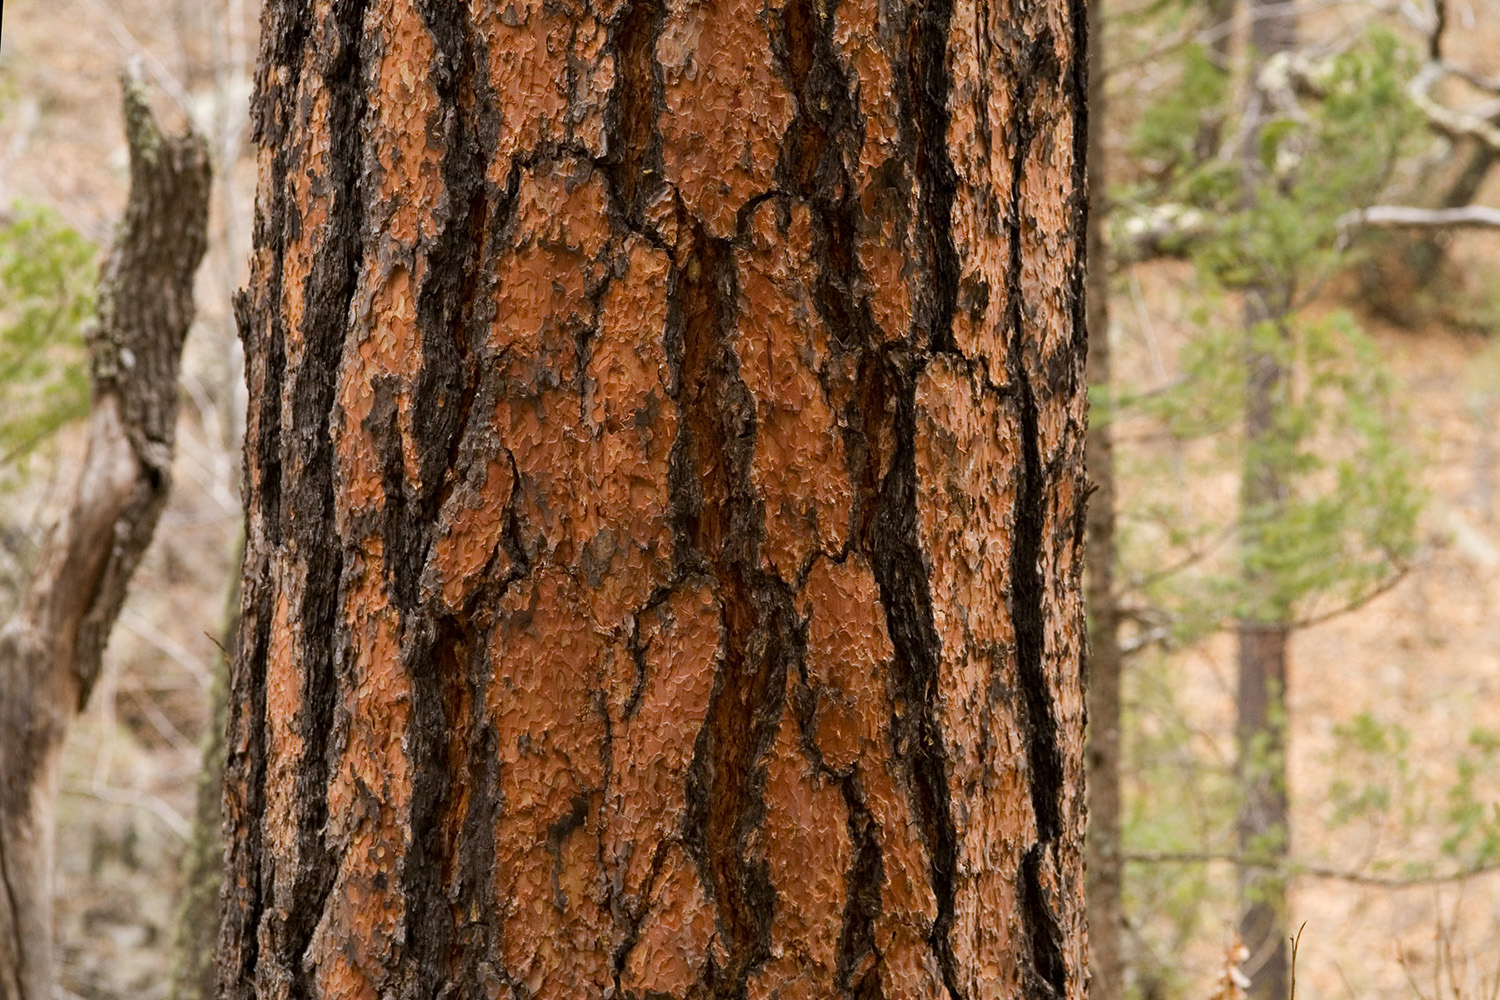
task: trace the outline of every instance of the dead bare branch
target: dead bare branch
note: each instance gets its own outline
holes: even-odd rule
[[[1443,77],[1452,73],[1452,68],[1440,62],[1429,62],[1413,78],[1407,88],[1408,96],[1434,129],[1450,137],[1470,137],[1500,154],[1500,127],[1478,114],[1456,110],[1441,104],[1432,97],[1432,91]]]
[[[1447,229],[1470,228],[1500,229],[1500,209],[1485,206],[1469,205],[1451,208],[1433,209],[1410,206],[1379,205],[1347,213],[1338,220],[1339,229],[1346,231],[1358,227],[1405,228],[1436,228]]]
[[[1289,877],[1301,876],[1387,889],[1405,889],[1460,882],[1500,872],[1500,862],[1477,864],[1447,872],[1405,876],[1388,876],[1291,861],[1278,862],[1246,857],[1233,852],[1124,852],[1123,857],[1128,862],[1150,864],[1191,864],[1224,863],[1252,869],[1274,871]]]

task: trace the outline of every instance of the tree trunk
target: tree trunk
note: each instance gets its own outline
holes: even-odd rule
[[[1111,411],[1106,409],[1101,420],[1092,412],[1086,439],[1087,467],[1094,491],[1088,506],[1086,596],[1089,624],[1087,696],[1088,733],[1087,748],[1088,819],[1087,886],[1091,962],[1091,1000],[1123,1000],[1125,979],[1120,777],[1122,652],[1120,645],[1120,613],[1114,587],[1116,505]],[[1088,104],[1092,123],[1087,154],[1089,190],[1087,304],[1089,339],[1087,378],[1090,388],[1108,396],[1111,386],[1109,323],[1110,268],[1106,235],[1108,200],[1104,144],[1105,83],[1101,2],[1088,4],[1090,50]]]
[[[1082,606],[1084,388],[1084,26],[1076,4],[1027,5],[636,0],[597,8],[505,0],[472,5],[272,1],[265,8],[254,118],[262,172],[251,283],[237,305],[248,359],[247,532],[240,653],[233,671],[225,804],[228,869],[219,962],[224,997],[1082,997],[1084,992]]]
[[[217,994],[218,976],[215,960],[217,941],[219,902],[223,883],[222,796],[228,704],[228,666],[239,629],[240,585],[237,576],[232,582],[227,602],[224,661],[215,665],[210,696],[210,716],[208,730],[203,741],[202,767],[199,775],[191,837],[181,867],[182,888],[173,941],[173,964],[169,1000],[214,1000]]]
[[[1205,28],[1208,34],[1208,49],[1216,65],[1227,71],[1232,57],[1233,27],[1236,15],[1236,0],[1204,0],[1205,12]]]
[[[1208,36],[1207,52],[1214,66],[1227,75],[1231,68],[1236,10],[1236,0],[1204,0],[1204,29]],[[1196,158],[1199,163],[1207,162],[1219,156],[1224,137],[1225,116],[1233,110],[1227,105],[1211,108],[1199,124],[1194,146]]]
[[[53,983],[51,898],[55,804],[62,746],[74,716],[86,704],[132,573],[148,545],[168,495],[177,410],[177,376],[182,345],[193,315],[193,276],[205,249],[210,172],[206,149],[196,136],[163,137],[137,84],[126,83],[124,105],[131,169],[130,194],[122,226],[100,280],[98,323],[90,338],[93,396],[84,462],[63,517],[48,537],[15,614],[0,631],[0,879],[0,999],[51,1000]]]
[[[1252,1000],[1283,1000],[1287,997],[1289,965],[1285,868],[1289,844],[1286,756],[1287,651],[1290,613],[1277,596],[1278,582],[1249,558],[1243,583],[1250,609],[1238,632],[1237,751],[1241,806],[1237,824],[1238,850],[1248,861],[1237,871],[1241,898],[1240,938],[1250,953],[1244,967],[1253,982],[1248,992]],[[1280,354],[1256,335],[1268,325],[1280,328],[1287,312],[1289,277],[1269,276],[1245,293],[1246,357],[1245,465],[1242,484],[1243,544],[1249,554],[1263,544],[1263,526],[1281,515],[1288,494],[1279,466],[1283,434],[1276,410],[1285,402],[1289,376]],[[1257,186],[1264,180],[1259,158],[1260,128],[1268,116],[1258,77],[1267,60],[1296,47],[1297,17],[1283,0],[1250,0],[1250,68],[1248,118],[1241,154],[1247,209],[1253,212]]]

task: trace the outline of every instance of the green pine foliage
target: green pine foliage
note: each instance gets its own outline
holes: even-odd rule
[[[1299,620],[1356,603],[1386,582],[1413,552],[1421,500],[1415,459],[1398,430],[1403,426],[1396,385],[1375,346],[1349,311],[1318,312],[1308,307],[1310,296],[1356,260],[1339,220],[1349,211],[1381,197],[1400,158],[1413,150],[1420,125],[1403,92],[1415,63],[1394,35],[1381,30],[1322,64],[1293,72],[1289,64],[1266,70],[1287,77],[1284,93],[1297,98],[1262,130],[1258,156],[1265,169],[1247,200],[1238,163],[1223,158],[1195,159],[1194,134],[1232,99],[1225,77],[1199,45],[1182,50],[1181,83],[1143,114],[1132,152],[1154,166],[1150,181],[1130,194],[1186,204],[1212,221],[1189,238],[1196,272],[1198,334],[1180,357],[1181,377],[1168,388],[1136,396],[1117,391],[1111,419],[1146,416],[1166,435],[1176,472],[1163,476],[1148,469],[1126,469],[1144,484],[1138,509],[1125,517],[1144,537],[1125,540],[1126,579],[1148,580],[1143,597],[1171,621],[1177,643],[1198,641],[1234,620]],[[1179,502],[1185,484],[1244,467],[1247,459],[1272,471],[1288,493],[1287,502],[1242,517],[1234,506],[1188,513]],[[1261,453],[1247,456],[1244,434],[1247,350],[1272,357],[1289,375],[1276,400],[1273,431],[1254,445]],[[1246,332],[1222,308],[1227,294],[1249,287],[1273,297],[1281,318]],[[1160,573],[1162,565],[1204,546],[1216,550],[1175,572]],[[1238,586],[1246,568],[1274,584],[1251,595]],[[1131,457],[1150,465],[1160,458],[1148,454]]]
[[[38,207],[21,207],[9,223],[0,228],[0,473],[11,471],[59,428],[87,413],[88,385],[84,330],[94,311],[95,246],[61,221],[55,213]]]
[[[1310,622],[1360,604],[1396,579],[1415,552],[1423,493],[1396,381],[1352,312],[1327,308],[1328,289],[1360,261],[1361,247],[1345,226],[1347,213],[1387,198],[1403,163],[1418,151],[1423,127],[1404,90],[1418,63],[1408,46],[1388,30],[1372,30],[1351,47],[1313,64],[1274,59],[1266,68],[1276,111],[1260,131],[1253,172],[1234,151],[1242,97],[1212,53],[1199,44],[1180,47],[1175,78],[1139,115],[1131,135],[1129,182],[1113,194],[1118,241],[1130,215],[1189,221],[1157,246],[1194,264],[1180,308],[1196,331],[1178,357],[1176,381],[1140,392],[1121,385],[1094,397],[1100,413],[1117,426],[1116,473],[1124,487],[1117,539],[1132,641],[1140,645],[1127,678],[1125,855],[1144,860],[1126,869],[1139,990],[1175,994],[1173,959],[1192,940],[1220,936],[1235,911],[1235,820],[1239,805],[1232,721],[1208,722],[1181,680],[1192,648],[1220,641],[1237,621]],[[1465,860],[1500,851],[1500,818],[1486,811],[1458,774],[1447,813]],[[1246,441],[1247,358],[1252,352],[1273,358],[1286,377],[1277,389],[1271,431],[1252,445]],[[1270,470],[1286,491],[1285,501],[1244,513],[1239,475],[1247,465]],[[1377,787],[1335,789],[1333,814],[1345,822],[1386,805]],[[1245,330],[1237,299],[1248,288],[1265,295],[1275,320]],[[1247,768],[1281,774],[1280,762],[1259,758],[1252,745]],[[1401,757],[1397,733],[1367,754]]]
[[[1445,774],[1420,770],[1412,755],[1412,731],[1400,723],[1366,710],[1334,728],[1335,745],[1329,762],[1339,776],[1330,785],[1326,809],[1330,829],[1345,829],[1356,825],[1385,834],[1372,840],[1398,845],[1408,844],[1435,830],[1441,835],[1437,855],[1422,859],[1387,850],[1376,852],[1369,866],[1372,873],[1399,879],[1421,879],[1489,869],[1500,863],[1500,804],[1496,800],[1496,774],[1500,772],[1500,734],[1481,728],[1470,729],[1462,751],[1448,764]]]

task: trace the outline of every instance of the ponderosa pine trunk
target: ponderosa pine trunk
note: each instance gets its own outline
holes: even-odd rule
[[[1240,939],[1250,954],[1243,967],[1252,981],[1248,993],[1253,1000],[1287,1000],[1290,972],[1286,878],[1289,838],[1287,779],[1287,668],[1290,611],[1278,595],[1278,581],[1258,564],[1254,553],[1265,541],[1264,526],[1282,515],[1288,495],[1284,477],[1285,425],[1277,412],[1286,402],[1290,378],[1280,346],[1288,304],[1290,278],[1270,274],[1245,290],[1246,356],[1245,460],[1241,488],[1243,543],[1247,557],[1243,581],[1249,612],[1238,628],[1237,765],[1241,802],[1237,825],[1238,848],[1243,860],[1237,872],[1241,898]],[[1268,60],[1295,48],[1298,31],[1297,13],[1283,0],[1249,0],[1250,94],[1241,157],[1247,207],[1253,209],[1257,187],[1266,181],[1260,150],[1261,127],[1271,116],[1259,77]]]
[[[251,399],[246,442],[247,549],[226,776],[227,891],[219,957],[223,997],[1023,997],[1082,1000],[1087,969],[1083,882],[1084,163],[1085,29],[1081,7],[1055,0],[1030,3],[627,0],[602,4],[270,1],[264,7],[254,124],[261,169],[251,286],[238,302]]]
[[[1088,268],[1086,283],[1089,348],[1086,368],[1089,387],[1106,399],[1103,410],[1092,410],[1086,440],[1086,461],[1093,492],[1087,511],[1086,601],[1088,614],[1087,737],[1088,825],[1087,868],[1088,916],[1092,974],[1089,993],[1092,1000],[1123,1000],[1126,974],[1123,896],[1124,880],[1121,833],[1121,687],[1124,659],[1120,642],[1121,611],[1115,589],[1116,533],[1116,495],[1110,397],[1112,371],[1109,338],[1111,277],[1106,229],[1108,197],[1103,124],[1106,76],[1101,42],[1103,33],[1102,3],[1089,2],[1089,112],[1092,123],[1088,149],[1089,218],[1087,222]]]
[[[193,277],[205,251],[210,173],[207,149],[197,135],[163,136],[137,83],[126,82],[124,96],[125,128],[130,157],[130,190],[123,221],[100,276],[98,317],[89,337],[92,394],[84,458],[61,520],[48,534],[15,613],[0,631],[0,904],[0,1000],[51,1000],[54,994],[52,893],[56,803],[62,749],[73,719],[86,704],[101,667],[103,653],[133,572],[148,546],[168,497],[178,404],[178,373],[182,347],[194,314]]]

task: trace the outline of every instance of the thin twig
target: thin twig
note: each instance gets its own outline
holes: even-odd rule
[[[157,795],[127,789],[117,788],[101,783],[91,783],[84,786],[63,787],[63,793],[90,798],[109,803],[129,806],[151,814],[185,842],[191,838],[192,825],[184,816]]]
[[[1299,927],[1296,936],[1292,939],[1290,979],[1288,1000],[1295,1000],[1297,959],[1301,936],[1306,926],[1306,920]]]
[[[1399,877],[1384,876],[1323,866],[1288,862],[1279,863],[1253,859],[1229,852],[1123,852],[1121,856],[1127,862],[1149,864],[1187,864],[1230,863],[1242,868],[1277,872],[1290,876],[1301,876],[1388,889],[1406,889],[1441,884],[1461,883],[1473,878],[1500,872],[1500,861],[1478,864],[1452,872],[1419,876]]]
[[[1284,623],[1276,623],[1277,628],[1303,629],[1310,628],[1327,622],[1360,609],[1392,590],[1404,580],[1411,568],[1397,563],[1395,571],[1370,590],[1361,595],[1325,612]]]

